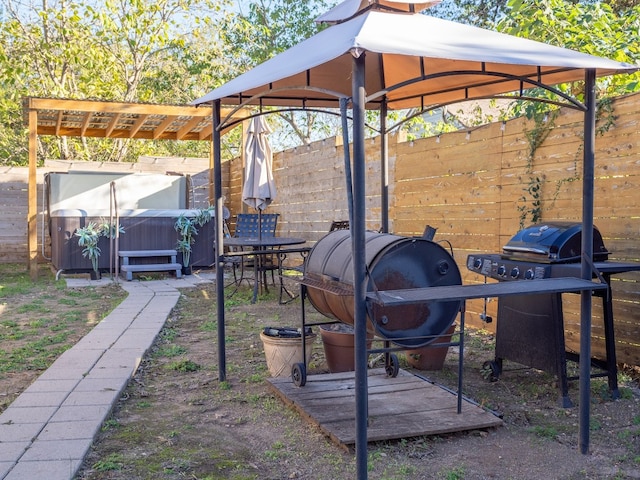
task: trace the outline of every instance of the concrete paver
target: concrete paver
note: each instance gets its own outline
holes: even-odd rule
[[[215,274],[195,274],[184,278],[152,281],[120,281],[121,286],[129,293],[128,297],[73,347],[65,352],[0,415],[0,480],[72,480],[76,474],[96,435],[140,363],[144,355],[154,341],[180,296],[178,288],[187,288],[214,281]],[[109,279],[91,281],[79,278],[66,279],[68,289],[109,283]]]

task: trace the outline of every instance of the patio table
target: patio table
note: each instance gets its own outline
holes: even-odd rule
[[[256,303],[260,282],[260,273],[262,268],[263,257],[267,255],[277,254],[279,249],[285,246],[300,245],[306,243],[305,239],[293,237],[281,237],[275,236],[273,237],[265,237],[261,238],[255,237],[233,237],[224,239],[224,245],[233,247],[250,248],[251,250],[247,252],[229,252],[226,256],[245,256],[249,254],[255,256],[255,260],[253,265],[254,271],[254,287],[252,303]],[[266,276],[264,286],[266,291]]]

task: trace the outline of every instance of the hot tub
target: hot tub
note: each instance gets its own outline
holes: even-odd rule
[[[152,250],[175,249],[179,238],[174,226],[176,219],[182,214],[195,216],[198,210],[186,209],[127,209],[119,211],[119,222],[126,232],[119,237],[119,250]],[[50,213],[50,226],[52,261],[53,267],[57,270],[63,270],[67,272],[87,272],[92,269],[90,260],[82,255],[83,248],[78,245],[78,237],[74,236],[74,232],[92,222],[99,224],[109,222],[110,211],[97,209],[59,209]],[[215,264],[214,248],[215,236],[215,221],[210,221],[202,227],[198,227],[198,233],[192,246],[191,265],[195,267],[209,267]],[[109,270],[110,252],[110,240],[104,236],[99,243],[101,254],[99,260],[99,269]],[[149,259],[137,259],[132,258],[130,263],[135,264],[136,259],[142,263],[149,263]]]
[[[70,171],[58,173],[48,173],[45,179],[48,224],[51,241],[51,259],[54,269],[69,272],[89,272],[92,268],[90,260],[82,255],[83,248],[78,245],[78,237],[74,235],[75,231],[93,222],[100,224],[109,222],[110,212],[115,216],[116,206],[120,224],[126,232],[119,237],[118,250],[160,250],[175,249],[179,237],[174,227],[175,221],[181,214],[196,215],[197,211],[189,208],[190,177],[171,174],[151,174],[84,171]],[[214,236],[215,222],[210,222],[199,228],[192,249],[190,264],[196,267],[208,267],[214,265]],[[103,236],[98,245],[101,250],[99,269],[109,271],[111,252],[110,240]],[[130,263],[150,263],[148,258],[131,258]]]

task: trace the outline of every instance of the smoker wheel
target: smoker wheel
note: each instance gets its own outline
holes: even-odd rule
[[[399,360],[396,354],[390,354],[388,363],[385,367],[385,369],[387,376],[393,378],[397,377],[399,370]]]
[[[296,363],[292,366],[291,377],[293,382],[295,386],[300,387],[305,386],[307,378],[306,371],[306,365],[303,363]]]
[[[500,375],[502,370],[500,365],[495,361],[485,361],[482,366],[481,370],[481,374],[485,380],[492,382],[498,381]]]

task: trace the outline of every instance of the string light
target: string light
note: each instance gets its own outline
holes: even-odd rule
[[[436,143],[440,143],[440,135],[437,135],[436,139]]]
[[[466,136],[466,140],[469,140],[470,138],[470,131],[467,131]]]

